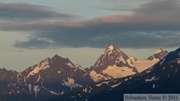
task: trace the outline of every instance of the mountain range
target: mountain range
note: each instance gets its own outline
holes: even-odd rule
[[[147,83],[151,83],[151,81],[158,81],[160,76],[166,80],[165,76],[161,76],[165,74],[171,70],[164,68],[172,65],[170,63],[174,60],[172,63],[175,67],[179,66],[179,62],[178,58],[180,58],[179,53],[175,59],[174,56],[179,51],[178,49],[174,52],[169,53],[161,49],[156,52],[145,60],[139,60],[134,57],[126,55],[125,53],[121,51],[118,47],[114,45],[110,45],[105,51],[99,58],[94,65],[89,68],[84,68],[80,66],[75,66],[68,58],[64,58],[58,55],[53,56],[52,58],[47,58],[43,60],[38,64],[29,67],[21,72],[12,71],[12,70],[9,71],[5,69],[0,69],[0,98],[4,101],[38,101],[45,100],[51,98],[55,98],[63,100],[67,100],[66,97],[71,99],[67,99],[72,101],[76,97],[78,101],[90,100],[94,101],[96,100],[100,100],[104,93],[108,95],[116,91],[114,88],[120,89],[121,93],[127,91],[131,92],[132,91],[136,92],[137,84],[142,85]],[[160,84],[151,84],[151,87],[159,87]],[[173,67],[172,73],[174,69],[175,71],[179,69]],[[166,71],[160,71],[162,67]],[[148,88],[150,89],[146,91],[153,91],[153,89]],[[77,95],[73,97],[72,94]],[[100,95],[101,97],[95,97]],[[129,89],[128,85],[131,86]],[[169,74],[170,78],[172,76]],[[107,97],[107,99],[111,97]],[[129,85],[134,84],[135,85]]]
[[[121,78],[117,78],[117,79],[103,81],[89,85],[88,85],[76,90],[77,91],[72,91],[59,97],[51,99],[46,101],[96,101],[112,101],[110,100],[117,101],[122,101],[123,99],[123,94],[150,94],[158,94],[156,93],[165,94],[179,94],[180,92],[179,90],[180,88],[180,49],[179,47],[177,50],[171,52],[163,58],[153,66],[138,74],[133,75]]]

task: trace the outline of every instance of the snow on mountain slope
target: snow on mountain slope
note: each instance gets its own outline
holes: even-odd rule
[[[160,60],[157,59],[155,59],[151,61],[149,60],[138,60],[134,62],[133,63],[137,69],[139,73],[140,72],[141,72],[147,69],[155,64]]]
[[[135,74],[135,72],[132,72],[132,69],[127,67],[122,67],[112,66],[108,66],[107,69],[103,70],[102,73],[106,74],[113,77],[114,78],[126,77],[126,76]]]
[[[123,100],[123,95],[128,93],[132,94],[137,93],[151,93],[155,94],[160,93],[170,93],[175,94],[175,93],[179,94],[180,93],[179,88],[180,90],[180,79],[179,81],[180,75],[180,63],[179,65],[180,57],[180,48],[178,48],[178,49],[172,52],[171,52],[153,66],[142,72],[133,76],[129,76],[112,80],[105,81],[99,82],[98,83],[86,86],[81,89],[63,95],[58,98],[49,100],[46,101],[52,101],[50,100],[57,101],[75,101],[73,100],[80,101],[110,101],[113,99],[114,101],[118,101]]]
[[[49,68],[50,58],[48,58],[43,61],[38,65],[28,74],[27,79],[30,75],[31,76],[35,75],[39,73],[39,71],[44,70]]]
[[[110,79],[115,78],[125,77],[126,76],[138,73],[138,72],[134,65],[132,60],[123,52],[117,47],[113,45],[110,45],[105,51],[99,58],[95,64],[91,67],[91,71],[95,71],[98,74],[102,74],[103,76],[103,77],[99,77],[97,81],[97,78],[95,81],[97,82],[98,81]],[[105,75],[106,78],[104,78]]]
[[[107,66],[111,66],[116,65],[120,67],[125,66],[131,67],[132,68],[134,67],[132,63],[132,62],[129,57],[116,46],[112,45],[111,44],[99,58],[95,64],[95,65],[91,68],[99,72],[107,68]],[[130,61],[127,61],[128,60]]]
[[[105,85],[111,88],[114,88],[122,84],[122,82],[117,83],[113,83],[108,81],[103,80],[112,80],[118,78],[123,78],[128,76],[132,76],[152,66],[163,57],[165,52],[161,49],[156,52],[156,53],[146,60],[138,60],[134,57],[128,56],[117,47],[113,45],[110,45],[91,68],[84,68],[80,66],[76,67],[68,58],[64,58],[60,56],[56,55],[51,58],[47,58],[42,61],[38,64],[30,67],[19,73],[14,71],[8,71],[4,69],[0,69],[0,99],[2,94],[7,94],[11,98],[14,96],[20,96],[18,100],[13,99],[8,99],[14,101],[25,101],[25,99],[36,101],[55,96],[64,94],[68,92],[77,88],[82,87],[89,84],[98,83],[97,86],[101,87]],[[90,93],[96,90],[92,88],[94,87],[84,88],[84,92]],[[146,81],[153,80],[157,78],[147,78]],[[162,64],[168,60],[165,59],[159,63]],[[129,79],[130,78],[126,78],[123,82]],[[176,62],[179,63],[179,61]]]
[[[89,74],[90,76],[94,82],[97,82],[103,79],[104,78],[103,75],[100,74],[93,70],[92,71],[91,70]]]
[[[151,61],[155,59],[159,59],[160,60],[168,54],[168,53],[165,49],[165,51],[160,48],[160,49],[155,52],[156,53],[151,56],[147,58],[147,60],[151,60]]]
[[[61,84],[64,85],[68,87],[70,87],[71,91],[72,89],[73,88],[82,87],[82,85],[75,83],[75,80],[71,78],[68,77],[68,81],[63,80],[64,83]]]
[[[112,99],[114,99],[114,101],[118,101],[123,99],[123,94],[126,93],[155,93],[153,94],[162,93],[171,93],[175,94],[175,93],[179,94],[180,93],[179,88],[180,90],[180,80],[179,82],[180,74],[180,64],[177,62],[180,61],[180,48],[179,48],[176,50],[171,52],[162,59],[152,67],[134,76],[130,79],[124,82],[117,80],[121,84],[113,88],[106,90],[104,90],[95,95],[91,96],[93,97],[88,97],[88,101],[100,101],[98,100],[108,101]],[[86,97],[89,95],[84,96]],[[84,98],[83,95],[82,98]]]
[[[133,63],[137,69],[139,73],[140,72],[141,72],[147,69],[152,66],[158,62],[164,57],[168,54],[168,52],[163,50],[161,48],[158,50],[152,55],[145,60],[139,60],[133,61]]]
[[[107,80],[108,77],[109,79],[116,78],[121,78],[129,75],[133,75],[141,72],[147,69],[155,64],[161,59],[165,56],[166,56],[168,52],[161,49],[158,50],[151,56],[146,60],[139,60],[132,56],[128,56],[117,47],[114,45],[110,45],[105,51],[99,58],[95,64],[91,68],[91,70],[95,71],[97,75],[98,74],[101,75],[101,77],[99,76],[95,81]],[[102,78],[105,76],[102,76],[102,75],[106,75],[106,78]],[[91,75],[92,77],[92,74]]]
[[[90,77],[88,78],[89,77],[84,78],[83,76],[87,71],[89,69],[84,69],[84,68],[80,66],[76,67],[75,66],[68,58],[63,58],[57,55],[56,55],[51,58],[47,58],[39,63],[39,64],[32,66],[23,71],[19,73],[15,72],[10,73],[12,74],[7,74],[9,75],[8,80],[6,85],[1,85],[1,78],[0,80],[0,84],[2,88],[2,90],[0,86],[0,94],[5,93],[7,93],[10,98],[13,98],[10,96],[20,96],[22,97],[17,97],[17,101],[22,101],[26,101],[24,96],[31,101],[38,101],[43,99],[41,98],[47,98],[55,96],[60,95],[76,88],[81,87],[84,85],[89,83],[88,80],[91,81]],[[15,99],[10,99],[8,100],[16,101]],[[11,78],[16,80],[15,81],[11,80]],[[4,71],[5,74],[9,72]],[[8,88],[3,88],[6,87],[8,84]],[[3,78],[2,82],[5,79]],[[10,76],[14,75],[13,76],[13,77]],[[5,76],[4,76],[4,77],[8,78]]]
[[[58,97],[53,99],[47,100],[45,101],[89,101],[89,97],[90,98],[103,91],[107,91],[107,92],[112,89],[116,87],[122,85],[120,84],[126,81],[131,79],[133,77],[129,76],[128,77],[120,78],[119,79],[107,80],[91,84],[85,86],[79,89],[77,89],[74,91],[72,91],[66,94],[64,94]],[[101,101],[101,100],[93,100],[96,101]],[[105,101],[103,99],[102,101]]]

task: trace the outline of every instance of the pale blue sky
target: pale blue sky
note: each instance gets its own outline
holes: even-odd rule
[[[120,49],[129,55],[133,55],[139,59],[144,59],[153,54],[158,48],[162,48],[166,50],[171,51],[179,47],[180,39],[180,21],[178,20],[180,17],[180,6],[179,1],[175,0],[99,0],[1,0],[0,5],[0,41],[1,39],[0,48],[0,67],[14,70],[21,71],[28,67],[39,63],[39,62],[47,57],[51,57],[56,54],[58,54],[63,57],[67,57],[75,64],[79,64],[85,67],[89,67],[93,65],[108,45],[113,44],[117,45]]]
[[[106,16],[108,15],[130,13],[132,13],[127,10],[124,9],[129,9],[137,7],[141,4],[146,3],[144,2],[148,2],[151,0],[3,0],[0,2],[9,3],[26,3],[35,5],[39,5],[49,7],[55,10],[57,10],[64,13],[72,14],[81,16],[87,19],[88,18],[93,18],[99,16]],[[125,10],[114,10],[116,11],[110,10],[106,10],[102,8],[110,8],[108,9],[114,8],[123,9]]]

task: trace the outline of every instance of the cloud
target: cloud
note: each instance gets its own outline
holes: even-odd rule
[[[6,26],[3,30],[29,30],[27,31],[33,30],[34,34],[26,41],[19,41],[15,43],[15,47],[22,48],[46,48],[69,47],[85,47],[104,48],[111,44],[115,44],[123,48],[148,48],[171,47],[178,47],[180,42],[180,20],[177,19],[180,18],[180,4],[175,0],[156,0],[158,1],[153,1],[142,5],[138,8],[133,9],[133,14],[129,15],[114,15],[96,18],[88,20],[76,22],[39,22],[31,24],[21,24],[20,22],[18,26],[11,25],[13,26]],[[0,25],[0,29],[5,25]]]
[[[16,4],[10,3],[0,3],[0,19],[15,20],[27,21],[32,20],[30,21],[35,20],[37,20],[53,18],[58,19],[69,19],[76,18],[78,17],[73,15],[61,13],[55,11],[50,8],[43,6],[27,4],[20,3]]]
[[[16,41],[15,47],[22,47],[20,48],[24,47],[22,48],[34,49],[38,49],[36,48],[42,49],[47,48],[48,45],[48,47],[52,45],[53,44],[49,41],[43,39],[35,38],[30,38],[32,39],[28,40],[30,42],[26,42]]]
[[[179,46],[180,40],[180,34],[177,32],[172,32],[168,31],[166,32],[160,31],[154,32],[135,32],[131,32],[111,33],[112,34],[107,33],[103,33],[101,34],[88,32],[85,34],[76,31],[76,33],[72,32],[75,30],[70,30],[68,31],[63,32],[57,31],[58,32],[53,31],[49,32],[44,32],[36,34],[29,40],[25,42],[22,42],[22,41],[15,44],[16,47],[23,48],[35,48],[33,49],[39,48],[37,49],[48,48],[67,47],[76,47],[74,48],[83,47],[103,48],[104,48],[111,44],[113,44],[117,45],[122,48],[135,48],[133,49],[142,48],[148,48],[171,47],[175,47]],[[45,40],[40,40],[43,39]]]
[[[174,0],[156,0],[155,2],[155,0],[152,2],[150,2],[141,6],[140,7],[133,10],[134,14],[134,19],[130,20],[133,21],[131,20],[138,22],[151,23],[158,24],[156,23],[161,24],[159,23],[164,24],[170,25],[173,24],[179,24],[180,22],[179,20],[177,20],[180,16],[180,5],[178,1]]]

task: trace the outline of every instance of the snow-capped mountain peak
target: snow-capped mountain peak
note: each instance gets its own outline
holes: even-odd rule
[[[157,54],[163,52],[164,50],[163,51],[161,47],[160,49],[159,49],[154,53]]]
[[[131,59],[123,52],[116,46],[114,45],[110,45],[105,51],[99,58],[95,64],[95,65],[90,69],[96,72],[97,73],[104,75],[108,75],[111,77],[109,78],[114,78],[123,77],[128,75],[132,75],[133,74],[138,73]],[[115,71],[117,73],[112,73]]]
[[[124,93],[147,93],[149,92],[153,94],[160,93],[172,93],[179,94],[180,85],[179,77],[180,79],[180,63],[179,65],[180,57],[180,48],[176,50],[172,52],[171,52],[153,66],[150,68],[138,74],[139,75],[129,76],[113,80],[108,80],[85,86],[81,89],[75,92],[71,92],[67,94],[63,95],[56,100],[52,99],[47,101],[72,101],[76,100],[81,101],[100,101],[98,100],[108,101],[112,100],[112,99],[116,101],[123,100],[124,96],[123,98]],[[95,75],[94,77],[98,77],[97,73],[93,71]]]
[[[90,84],[99,82],[105,80],[112,80],[118,78],[122,78],[134,75],[134,74],[139,73],[143,71],[158,62],[160,58],[164,58],[159,61],[160,65],[169,62],[174,59],[174,57],[178,58],[180,56],[179,49],[176,52],[170,53],[171,55],[165,58],[162,57],[168,52],[160,49],[154,54],[153,54],[149,60],[138,60],[134,57],[128,56],[115,45],[110,45],[105,51],[99,58],[95,64],[95,65],[90,68],[84,68],[78,65],[75,66],[68,58],[64,58],[58,55],[55,55],[51,58],[47,58],[43,60],[38,64],[30,67],[23,71],[18,73],[19,72],[8,71],[4,69],[0,69],[0,83],[5,85],[1,85],[0,89],[0,95],[5,94],[14,96],[13,94],[18,95],[25,94],[29,97],[25,97],[25,99],[33,99],[33,101],[39,101],[43,97],[52,97],[57,95],[61,95],[77,87],[81,87]],[[116,84],[114,83],[109,86],[109,87],[113,88],[121,84],[121,82]],[[149,81],[155,78],[153,75],[152,78],[148,78],[144,81]],[[110,84],[105,81],[102,83],[98,84],[98,86],[105,84]],[[180,64],[180,59],[172,62]],[[86,92],[90,92],[93,90],[83,90]],[[178,73],[176,69],[172,72]],[[21,101],[25,101],[24,100],[22,95]],[[163,70],[168,68],[162,67]],[[174,76],[172,75],[168,75],[169,77]],[[157,59],[158,61],[153,61]],[[168,67],[172,67],[171,65]]]
[[[173,51],[166,55],[166,57],[165,57],[161,60],[160,60],[159,64],[160,63],[161,66],[163,63],[168,63],[175,59],[179,59],[180,55],[180,46],[179,48],[174,51]]]
[[[122,54],[124,54],[118,47],[114,45],[111,45],[107,48],[106,49],[104,54],[107,54],[110,58],[111,53],[112,54],[114,55],[115,52],[116,55],[116,53],[124,55]]]
[[[129,59],[129,58],[126,54],[122,52],[119,48],[114,45],[110,45],[100,57],[97,61],[93,67],[95,68],[99,68],[103,69],[104,67],[104,70],[107,66],[111,66],[118,65],[120,66],[120,64],[121,64],[122,67],[122,64],[123,63],[126,64],[127,62],[125,61]],[[123,62],[119,63],[117,62]]]
[[[115,46],[114,45],[110,45],[107,49],[109,51],[110,51],[114,50]]]
[[[147,69],[152,66],[158,62],[169,53],[165,50],[164,52],[164,50],[160,48],[161,49],[159,49],[152,55],[145,60],[141,60],[133,61],[133,58],[131,58],[133,62],[133,63],[138,70],[140,72],[141,72]]]
[[[115,50],[119,50],[120,52],[120,50],[117,46],[113,45],[110,45],[110,46],[106,48],[105,52],[109,52]]]
[[[151,56],[146,59],[148,60],[156,60],[154,59],[160,60],[168,54],[168,52],[167,51],[160,48],[160,49],[155,52],[156,53]]]

